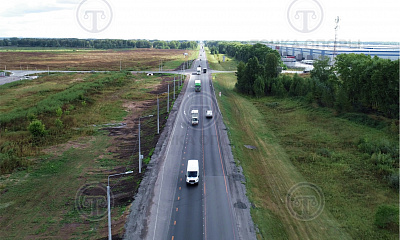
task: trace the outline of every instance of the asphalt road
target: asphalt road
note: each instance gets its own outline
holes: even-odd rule
[[[177,152],[174,157],[179,163],[179,167],[174,170],[178,172],[178,177],[176,178],[172,208],[172,213],[169,222],[168,239],[237,239],[237,230],[233,213],[233,206],[231,202],[225,175],[225,167],[222,158],[218,134],[215,121],[220,116],[216,107],[215,100],[211,91],[210,75],[202,73],[201,75],[191,75],[188,87],[180,110],[184,113],[181,119],[178,118],[178,123],[181,127],[174,132],[180,136],[184,136],[183,149],[181,152]],[[200,181],[198,186],[186,186],[185,179],[186,164],[188,159],[195,159],[199,160],[200,170]],[[192,126],[190,122],[190,117],[189,112],[194,109],[199,110],[199,125]],[[194,92],[194,80],[201,79],[202,84],[202,88],[201,92]],[[203,53],[200,61],[195,61],[194,67],[201,65],[201,68],[207,68]],[[206,110],[212,110],[214,115],[212,119],[206,119],[205,114]]]
[[[196,60],[190,69],[185,72],[190,75],[190,80],[186,84],[186,91],[179,96],[169,117],[167,124],[162,133],[143,180],[131,208],[131,212],[126,225],[125,239],[230,239],[255,239],[255,228],[250,216],[250,205],[245,194],[244,177],[234,161],[225,129],[212,88],[211,75],[206,62],[205,53],[201,51],[201,60]],[[198,185],[186,185],[185,176],[187,161],[191,159],[199,160],[200,170],[200,180]],[[192,127],[190,112],[195,109],[199,110],[199,124]],[[195,79],[201,79],[202,92],[194,92],[194,83]],[[207,73],[195,74],[198,65],[207,69]],[[213,118],[205,118],[206,110],[213,110]]]

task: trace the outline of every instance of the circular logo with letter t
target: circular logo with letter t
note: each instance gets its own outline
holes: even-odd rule
[[[76,11],[76,18],[81,28],[88,32],[93,33],[98,33],[104,31],[111,23],[113,16],[112,8],[108,2],[104,0],[83,0],[79,5]]]
[[[296,184],[289,189],[286,199],[286,205],[289,212],[293,217],[299,220],[304,221],[309,221],[314,219],[318,217],[322,212],[324,208],[325,202],[324,194],[320,188],[316,185],[311,183],[305,182],[301,182]]]
[[[86,184],[81,187],[77,192],[75,198],[75,207],[79,214],[84,218],[91,221],[98,221],[102,219],[107,216],[107,190],[105,186],[100,183],[89,183],[91,184]],[[110,201],[112,207],[113,205],[113,196],[111,191],[110,193]]]
[[[314,0],[294,0],[288,8],[287,13],[287,19],[291,27],[295,30],[302,33],[309,33],[315,31],[321,24],[323,20],[324,12],[323,14],[323,9],[318,1]]]

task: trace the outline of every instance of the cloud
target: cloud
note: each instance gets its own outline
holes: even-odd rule
[[[68,9],[72,9],[73,7],[67,5],[72,5],[72,4],[76,5],[77,1],[67,0],[49,0],[41,1],[35,0],[27,2],[25,1],[21,2],[17,0],[18,1],[13,1],[13,3],[7,7],[3,8],[1,15],[3,17],[23,17],[30,14],[39,14],[57,11]]]

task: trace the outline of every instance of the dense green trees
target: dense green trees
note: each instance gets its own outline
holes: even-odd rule
[[[173,49],[193,49],[197,48],[197,42],[193,41],[161,41],[155,40],[151,41],[147,40],[132,40],[110,39],[75,39],[71,38],[65,39],[53,39],[31,38],[6,38],[4,39],[0,39],[0,46],[19,47],[61,47],[84,48],[109,49],[122,48],[146,48]]]
[[[235,58],[240,61],[241,61],[238,66],[237,76],[238,80],[236,87],[239,91],[246,94],[255,95],[259,97],[270,92],[271,90],[271,81],[278,76],[278,68],[280,60],[279,54],[277,51],[273,50],[262,44],[257,44],[253,45],[237,43],[219,42],[207,42],[212,52],[219,53],[223,53]]]
[[[207,43],[208,47],[216,53],[226,54],[238,60],[236,89],[242,93],[259,97],[267,95],[298,97],[302,97],[309,102],[315,102],[322,106],[333,107],[339,112],[362,112],[366,113],[373,112],[391,118],[399,118],[399,60],[393,61],[360,54],[341,54],[337,56],[334,66],[330,66],[328,57],[314,62],[314,68],[310,73],[310,77],[302,77],[296,74],[293,76],[279,75],[280,56],[278,52],[260,44],[253,45],[236,42],[224,42],[212,41]]]
[[[264,64],[268,53],[273,53],[280,60],[280,56],[278,52],[267,47],[266,45],[258,43],[253,45],[240,43],[241,42],[231,42],[213,41],[209,41],[205,43],[210,49],[212,54],[225,54],[232,57],[235,57],[236,60],[246,62],[253,57],[257,57],[261,64]]]
[[[340,80],[339,84],[341,97],[340,101],[349,104],[354,111],[365,111],[374,110],[383,113],[386,117],[398,118],[399,100],[399,60],[393,61],[386,59],[381,59],[376,56],[372,58],[369,56],[353,54],[342,54],[337,56],[334,68],[337,72]]]

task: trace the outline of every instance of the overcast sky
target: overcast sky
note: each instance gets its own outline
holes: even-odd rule
[[[349,41],[400,41],[400,0],[392,0],[277,0],[273,1],[269,0],[187,0],[183,1],[171,0],[2,0],[0,11],[0,37],[85,38],[150,39],[175,40],[266,40],[281,41],[290,40],[302,41],[306,40],[315,41],[333,40],[335,36],[335,18],[339,16],[338,39]]]

